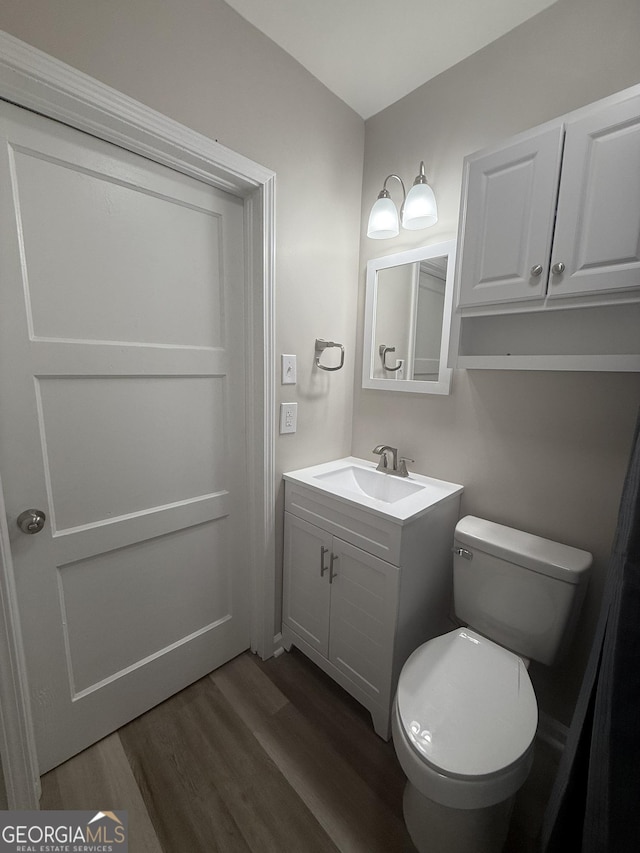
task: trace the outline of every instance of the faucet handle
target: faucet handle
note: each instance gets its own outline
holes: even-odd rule
[[[399,463],[398,468],[398,472],[399,476],[406,477],[410,476],[408,471],[406,463],[412,463],[416,460],[406,457],[401,457]]]
[[[380,455],[380,459],[377,466],[377,470],[382,471],[386,471],[388,467],[388,459],[387,455],[386,450],[376,450],[372,451]]]
[[[383,472],[388,472],[388,458],[387,451],[394,453],[394,462],[395,460],[395,450],[387,445],[378,445],[371,451],[375,454],[380,455],[380,459],[378,464],[376,470]]]

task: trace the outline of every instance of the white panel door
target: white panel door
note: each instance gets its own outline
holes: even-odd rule
[[[249,647],[249,619],[244,422],[243,202],[156,163],[7,104],[0,105],[0,459],[41,773],[47,770]],[[15,520],[28,507],[44,511],[47,523],[35,536],[20,531]]]
[[[399,569],[335,537],[332,548],[335,560],[331,586],[330,643],[329,659],[368,695],[383,703],[389,702],[389,675],[392,670],[394,644],[397,621]]]
[[[597,111],[583,118],[567,124],[565,147],[552,258],[552,272],[549,288],[549,297],[586,293],[604,293],[638,288],[640,284],[640,138],[640,97],[635,97]],[[563,263],[565,270],[553,275],[553,266]]]
[[[329,649],[329,632],[330,588],[329,578],[332,537],[329,533],[285,511],[283,602],[283,622],[323,656],[327,658]]]
[[[467,161],[467,208],[465,214],[458,304],[462,307],[483,305],[515,300],[542,299],[545,295],[549,271],[549,261],[562,148],[563,128],[561,124],[493,153]]]

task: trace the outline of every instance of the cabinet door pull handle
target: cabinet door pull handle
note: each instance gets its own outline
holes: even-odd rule
[[[321,571],[320,572],[322,578],[328,569],[330,568],[325,565],[324,556],[330,549],[324,546],[321,546],[321,554],[320,567]]]
[[[329,578],[330,584],[333,583],[334,578],[337,577],[337,572],[334,571],[334,563],[340,558],[332,552],[330,562],[330,573]]]
[[[531,269],[530,274],[533,277],[538,277],[542,274],[543,270],[543,266],[539,264],[535,264]]]
[[[551,270],[554,275],[560,275],[564,272],[566,268],[564,263],[560,261],[556,263],[552,266]]]

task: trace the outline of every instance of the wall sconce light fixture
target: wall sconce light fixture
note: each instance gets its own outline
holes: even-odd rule
[[[433,191],[427,182],[423,161],[421,161],[419,174],[415,179],[413,185],[407,194],[402,179],[394,174],[387,176],[378,197],[371,210],[368,223],[367,236],[373,239],[384,239],[398,236],[400,221],[404,229],[415,230],[426,228],[435,224],[438,218],[436,201]],[[399,217],[397,208],[385,186],[392,177],[401,183],[403,194],[403,199]]]

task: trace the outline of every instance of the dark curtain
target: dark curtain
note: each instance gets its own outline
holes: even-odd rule
[[[567,741],[545,816],[542,834],[542,851],[551,853],[640,853],[640,416],[635,431],[629,467],[624,484],[617,526],[596,634]]]

